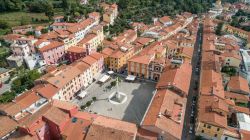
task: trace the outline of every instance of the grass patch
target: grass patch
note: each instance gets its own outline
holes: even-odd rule
[[[2,46],[0,46],[0,55],[4,55],[4,54],[9,52],[11,50],[9,48]]]
[[[234,104],[237,104],[235,105],[242,107],[246,107],[247,109],[248,105],[247,103],[242,103],[238,102]]]
[[[0,19],[4,21],[8,22],[8,23],[11,27],[16,26],[17,26],[21,25],[21,21],[22,21],[28,24],[36,24],[43,23],[40,21],[44,21],[48,20],[48,17],[43,13],[35,13],[19,12],[10,12],[6,13],[0,13]],[[32,21],[32,19],[38,19],[38,21]]]

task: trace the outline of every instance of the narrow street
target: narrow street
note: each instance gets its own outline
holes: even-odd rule
[[[202,41],[202,34],[203,26],[200,22],[199,27],[197,34],[196,42],[194,48],[193,56],[192,61],[192,77],[190,83],[189,93],[186,106],[186,110],[185,114],[183,131],[182,136],[182,140],[191,140],[195,139],[195,128],[196,110],[196,104],[192,105],[193,97],[196,97],[196,101],[197,99],[199,82],[200,70],[201,51]],[[193,109],[194,110],[193,117],[191,117],[191,113]],[[190,127],[192,127],[192,131],[190,134]],[[197,104],[197,101],[196,102]]]

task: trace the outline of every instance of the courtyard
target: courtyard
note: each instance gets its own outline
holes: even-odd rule
[[[114,85],[111,89],[106,87],[110,86],[113,81],[116,81],[116,76],[112,76],[110,80],[103,84],[102,85],[97,82],[95,82],[89,86],[86,90],[87,94],[83,99],[74,99],[73,102],[77,104],[81,107],[81,106],[86,105],[86,103],[96,98],[94,102],[92,102],[90,106],[87,107],[83,110],[90,112],[122,120],[138,124],[140,123],[144,115],[149,104],[154,93],[155,87],[155,83],[148,81],[135,80],[134,82],[128,82],[123,79],[125,78],[120,78],[121,80],[119,83],[119,88],[118,86],[119,91],[127,95],[127,99],[124,103],[120,104],[113,104],[108,100],[109,96],[115,92],[117,88]]]

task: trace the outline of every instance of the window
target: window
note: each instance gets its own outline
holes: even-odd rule
[[[206,127],[206,124],[204,124],[204,127]]]
[[[215,134],[214,137],[217,137],[217,134]]]
[[[217,128],[217,131],[221,130],[219,129],[221,128]]]
[[[206,127],[209,129],[212,127],[209,125]]]
[[[227,138],[226,136],[224,140],[228,140],[228,136]]]
[[[204,133],[204,130],[200,131],[203,133]]]

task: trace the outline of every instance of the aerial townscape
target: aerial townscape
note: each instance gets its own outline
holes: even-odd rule
[[[88,0],[1,0],[0,5],[0,140],[7,140],[250,140],[250,27],[250,0]]]

